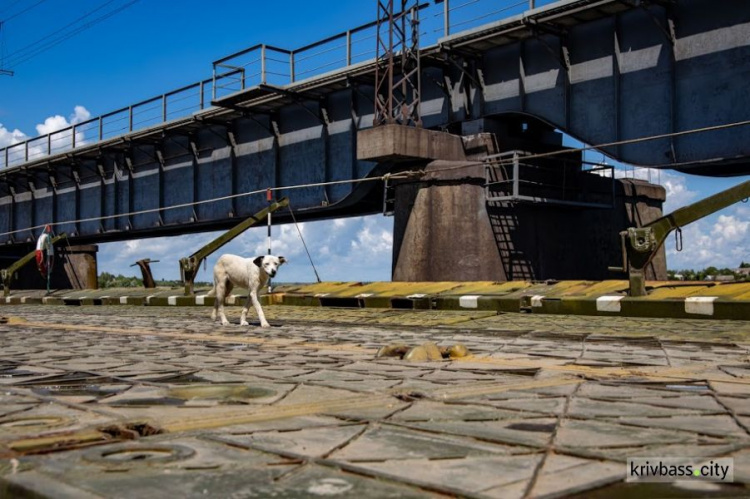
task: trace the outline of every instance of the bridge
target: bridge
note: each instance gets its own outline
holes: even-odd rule
[[[401,163],[392,157],[358,156],[358,134],[372,127],[375,110],[375,36],[377,21],[303,47],[287,48],[259,44],[214,62],[212,77],[58,131],[0,149],[0,241],[8,258],[26,250],[45,224],[55,224],[55,231],[68,233],[76,245],[228,228],[264,206],[266,187],[289,196],[299,219],[306,220],[382,212],[390,190],[382,181],[362,182],[404,169],[423,168],[428,161],[461,159],[426,155]],[[512,2],[493,0],[461,3],[445,0],[419,5],[420,116],[423,129],[458,136],[465,149],[479,142],[490,159],[510,150],[533,155],[562,149],[558,129],[593,146],[613,159],[633,164],[717,176],[750,173],[750,100],[745,87],[750,75],[750,5],[741,0],[725,0],[719,8],[709,0],[576,0]],[[518,175],[498,180],[515,186],[511,196],[484,196],[489,201],[576,204],[588,214],[616,204],[601,197],[518,195]],[[599,166],[581,164],[580,153],[541,170],[562,177],[563,189],[574,169],[578,190],[593,182],[616,197],[615,188],[603,185]],[[472,178],[484,178],[486,195],[494,169],[484,168]],[[475,2],[483,8],[468,20],[460,9]],[[595,226],[601,216],[593,214],[584,222]],[[541,278],[547,273],[537,271],[520,276]],[[502,275],[513,277],[510,265]],[[407,229],[402,226],[397,245]],[[571,171],[564,161],[576,163]],[[493,138],[482,143],[483,133]]]

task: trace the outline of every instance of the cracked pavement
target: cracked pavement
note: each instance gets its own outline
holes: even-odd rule
[[[0,326],[0,496],[85,497],[437,497],[444,496],[518,498],[537,497],[748,496],[750,480],[750,322],[503,314],[478,311],[425,311],[266,306],[271,329],[238,327],[239,309],[228,308],[229,327],[210,322],[208,307],[53,306],[8,305],[0,313],[9,320]],[[627,458],[635,456],[711,458],[733,457],[735,484],[680,482],[669,484],[624,483]],[[428,340],[444,346],[462,342],[473,354],[466,358],[413,363],[394,358],[374,358],[379,347],[398,342],[416,346]]]

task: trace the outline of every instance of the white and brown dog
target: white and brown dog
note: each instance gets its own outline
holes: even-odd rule
[[[241,287],[247,287],[249,295],[241,314],[241,326],[248,326],[247,314],[251,300],[258,315],[261,327],[270,327],[265,317],[258,298],[258,291],[267,284],[268,280],[276,275],[278,268],[287,261],[283,256],[278,257],[269,255],[252,258],[245,258],[230,254],[226,254],[221,256],[214,267],[214,285],[215,299],[214,308],[211,315],[212,320],[216,320],[217,312],[223,326],[229,324],[224,312],[224,299],[230,293],[234,286]]]

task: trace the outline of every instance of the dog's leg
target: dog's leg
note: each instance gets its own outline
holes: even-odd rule
[[[251,300],[251,295],[249,294],[246,300],[241,313],[241,321],[240,325],[243,326],[249,326],[249,324],[246,319],[247,319],[247,312],[248,312]]]
[[[218,304],[218,314],[221,320],[222,325],[228,325],[229,323],[225,315],[224,306],[224,298],[231,293],[233,286],[230,280],[227,279],[223,282],[218,284],[217,289],[217,294],[216,301]],[[221,291],[221,296],[219,296],[219,291]]]
[[[210,293],[209,294],[213,293],[213,294],[215,298],[213,307],[211,313],[211,320],[214,321],[216,320],[219,300],[218,301],[217,294],[217,289],[218,287],[217,282],[215,277],[214,282],[214,286]],[[222,298],[223,300],[223,295]]]
[[[260,320],[261,327],[270,327],[270,325],[267,321],[264,314],[257,296],[257,289],[253,289],[250,293],[251,300]]]

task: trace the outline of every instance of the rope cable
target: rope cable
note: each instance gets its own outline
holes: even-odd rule
[[[313,269],[317,282],[320,283],[322,282],[313,261],[310,253],[306,244],[303,236],[298,224],[290,203],[288,206],[288,209],[298,233],[306,253]]]

